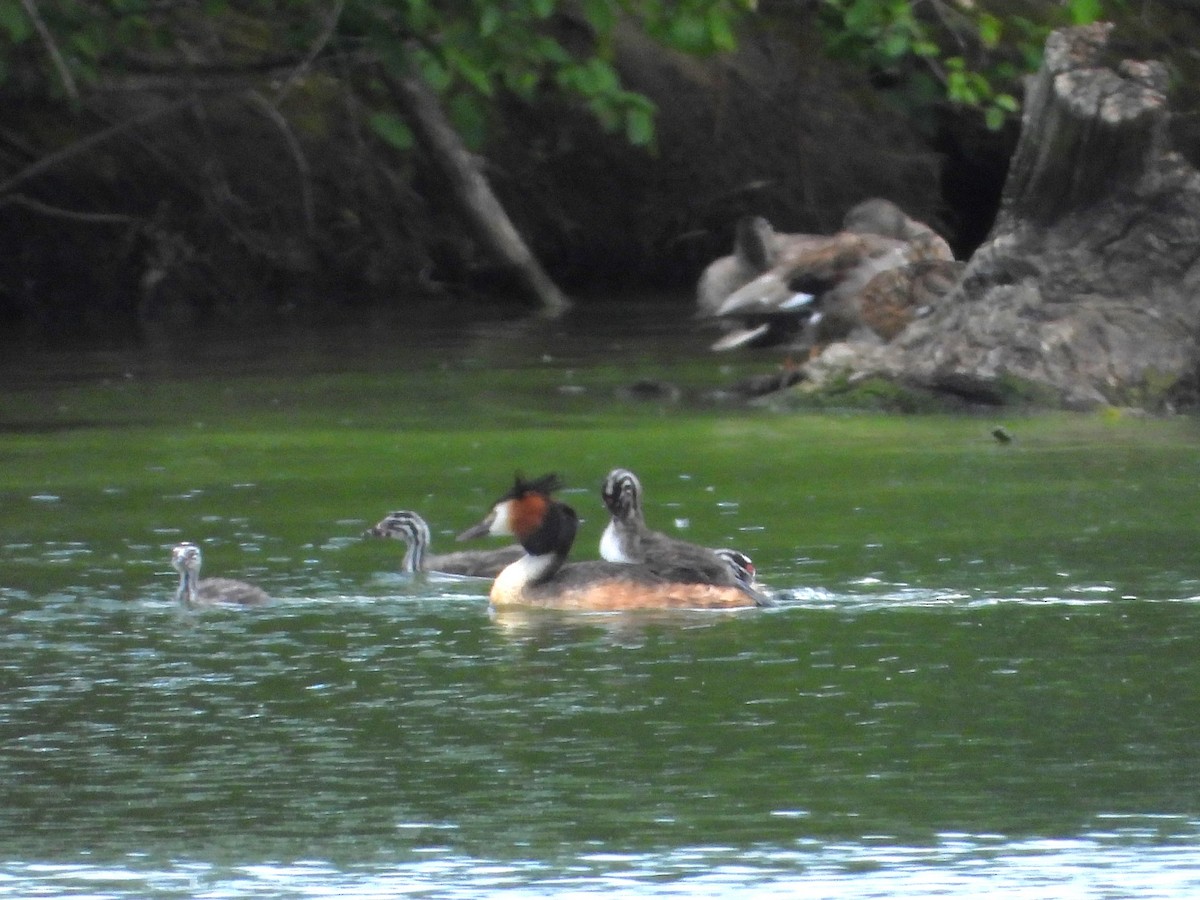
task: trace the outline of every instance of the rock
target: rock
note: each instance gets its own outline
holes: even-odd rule
[[[1167,114],[1164,68],[1158,63],[1109,60],[1110,26],[1099,24],[1057,31],[1048,39],[1044,64],[1027,99],[1022,133],[1005,188],[1002,209],[988,241],[973,255],[958,286],[887,346],[840,354],[837,377],[875,375],[973,402],[1006,403],[1018,398],[1070,409],[1119,404],[1161,409],[1175,384],[1200,369],[1197,338],[1200,324],[1200,173],[1165,145]],[[810,367],[809,379],[829,378],[834,369],[828,361]]]

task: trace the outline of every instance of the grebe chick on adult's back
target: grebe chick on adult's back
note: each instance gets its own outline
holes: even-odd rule
[[[671,580],[736,586],[738,580],[728,561],[711,549],[673,537],[646,527],[642,505],[642,486],[636,475],[627,469],[617,468],[609,473],[602,487],[602,499],[611,517],[600,541],[600,556],[610,562],[644,564],[656,573]]]
[[[188,606],[223,604],[250,606],[261,605],[269,602],[269,596],[260,588],[239,580],[224,578],[212,578],[200,579],[199,575],[202,559],[200,548],[193,543],[182,543],[173,548],[171,561],[172,565],[180,575],[180,581],[176,596],[178,601]]]
[[[390,513],[373,527],[364,531],[363,536],[402,539],[406,544],[406,551],[400,569],[403,573],[428,572],[484,577],[494,577],[506,566],[525,554],[520,544],[494,550],[466,551],[444,554],[429,554],[431,539],[430,529],[424,519],[414,511],[402,510]]]
[[[499,573],[489,594],[494,607],[521,605],[566,609],[609,610],[678,608],[683,609],[740,608],[758,606],[756,598],[736,583],[725,585],[670,580],[643,565],[614,563],[604,561],[566,562],[577,531],[578,517],[573,509],[549,496],[562,485],[555,475],[529,481],[518,476],[512,489],[498,500],[489,514],[478,524],[460,535],[459,540],[486,535],[515,535],[525,550],[525,555]]]

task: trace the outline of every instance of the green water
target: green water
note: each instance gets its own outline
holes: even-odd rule
[[[997,418],[782,413],[728,403],[712,390],[772,364],[759,356],[714,361],[677,312],[447,330],[381,324],[368,332],[293,334],[159,350],[5,353],[0,404],[0,897],[636,896],[972,897],[1192,897],[1200,887],[1200,606],[1197,423],[1116,414],[1006,418],[1011,445],[989,436]],[[703,543],[745,549],[781,600],[777,609],[723,614],[489,615],[485,581],[395,575],[402,547],[357,536],[389,509],[413,507],[430,519],[438,550],[483,513],[514,472],[560,471],[584,520],[575,556],[593,558],[603,523],[597,490],[606,471],[620,464],[640,474],[652,524]],[[184,612],[174,606],[167,550],[184,538],[204,545],[206,572],[253,579],[276,597],[267,609]],[[678,384],[681,401],[629,400],[618,388],[642,377]]]

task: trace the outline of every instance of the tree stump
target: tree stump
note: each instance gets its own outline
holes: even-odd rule
[[[1013,156],[1003,194],[997,230],[1011,230],[1020,219],[1048,227],[1062,214],[1094,204],[1113,191],[1137,182],[1161,144],[1167,119],[1166,96],[1168,73],[1161,63],[1118,62],[1106,66],[1107,44],[1113,27],[1106,22],[1055,32],[1047,39],[1043,63],[1028,92],[1023,115],[1021,139]]]
[[[1110,60],[1110,25],[1098,24],[1056,31],[1047,41],[1045,61],[1029,92],[1020,136],[993,231],[969,262],[959,286],[885,348],[842,349],[832,359],[813,363],[812,376],[879,374],[897,382],[992,404],[1024,397],[1045,404],[1082,408],[1106,404],[1163,407],[1175,385],[1200,368],[1200,174],[1167,146],[1166,71],[1160,63]]]

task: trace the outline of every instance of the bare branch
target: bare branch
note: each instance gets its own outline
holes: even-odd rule
[[[345,0],[335,0],[334,6],[330,13],[322,31],[305,56],[294,68],[275,93],[273,102],[277,104],[281,103],[299,80],[306,74],[316,59],[328,44],[336,32],[337,25],[345,5]]]
[[[172,114],[192,103],[191,98],[185,98],[139,116],[123,121],[60,149],[43,157],[0,184],[0,195],[6,194],[16,186],[51,169],[66,160],[84,153],[100,143],[154,120]]]
[[[302,148],[285,117],[258,91],[251,90],[246,93],[246,97],[279,129],[290,152],[300,176],[301,203],[305,219],[306,229],[311,236],[315,231],[315,209],[311,185],[311,170]]]
[[[65,90],[72,100],[79,100],[79,93],[73,77],[47,26],[41,16],[35,4],[35,0],[21,0],[22,5],[33,24],[48,52]]]
[[[133,217],[122,214],[81,212],[50,205],[18,193],[0,197],[0,207],[9,205],[23,207],[45,216],[92,224],[128,224],[138,221]]]

